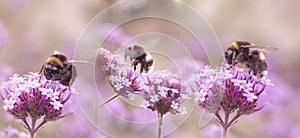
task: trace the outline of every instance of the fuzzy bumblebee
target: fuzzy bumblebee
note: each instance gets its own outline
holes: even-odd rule
[[[57,51],[56,51],[46,60],[48,61],[44,64],[43,65],[40,71],[40,75],[41,73],[47,80],[58,81],[62,84],[67,86],[71,86],[74,82],[76,77],[76,69],[74,65],[70,62],[68,61],[67,57],[63,54]]]
[[[256,76],[260,78],[266,76],[268,73],[268,64],[267,64],[265,56],[263,52],[276,51],[279,49],[272,47],[260,46],[254,45],[247,41],[234,41],[236,42],[232,42],[230,46],[228,47],[224,53],[225,59],[228,64],[232,66],[234,66],[238,64],[240,64],[246,68],[247,68],[249,72],[253,72]]]
[[[125,59],[129,58],[132,63],[134,70],[137,70],[138,65],[139,65],[140,73],[148,73],[148,72],[153,70],[154,65],[154,61],[152,56],[149,52],[145,52],[144,48],[140,46],[135,45],[128,47],[125,51]]]

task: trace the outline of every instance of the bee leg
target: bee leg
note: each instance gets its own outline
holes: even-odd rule
[[[231,64],[230,65],[227,69],[230,69],[234,67],[238,62],[237,60],[233,60],[235,61]]]
[[[227,69],[233,68],[232,67],[236,66],[242,57],[243,55],[241,53],[237,55],[236,54],[235,58],[232,59],[232,64],[229,65],[231,66]]]
[[[74,81],[73,76],[70,75],[72,75],[70,71],[68,70],[63,70],[60,78],[60,83],[64,85],[68,85],[68,90],[71,91],[71,88],[70,88]],[[71,77],[71,78],[68,77],[72,76]]]
[[[132,64],[133,67],[134,65],[134,70],[136,70],[136,67],[139,62],[137,61],[139,60],[135,60]]]
[[[38,81],[38,83],[40,83],[42,76],[43,75],[41,75]]]
[[[40,82],[40,79],[41,81],[43,71],[45,64],[43,64],[43,65],[39,72],[40,77],[38,82]]]
[[[70,87],[73,82],[72,75],[70,71],[66,71],[66,72],[63,73],[65,74],[61,74],[60,81],[63,85],[68,85]]]
[[[64,74],[61,74],[61,80],[64,80],[68,78],[71,74],[68,70],[67,72],[64,72]]]
[[[145,67],[145,63],[144,62],[141,64],[140,73],[142,73]]]
[[[148,73],[149,69],[149,67],[148,63],[145,63],[145,68],[144,68],[146,73]]]

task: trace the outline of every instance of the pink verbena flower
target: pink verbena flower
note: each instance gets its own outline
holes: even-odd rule
[[[145,85],[141,74],[137,72],[127,64],[124,57],[120,54],[114,54],[107,50],[108,49],[100,48],[98,51],[98,60],[101,66],[101,69],[105,72],[110,84],[118,96],[119,95],[123,96],[127,98],[132,98],[133,94],[137,94],[141,91],[143,91],[144,85]]]
[[[163,71],[158,71],[145,76],[147,80],[147,86],[145,86],[145,90],[140,93],[141,97],[142,96],[145,101],[142,106],[151,110],[156,111],[161,114],[165,114],[169,112],[173,114],[179,113],[182,114],[186,114],[185,108],[180,105],[187,99],[184,92],[181,91],[181,81],[180,77],[173,73],[167,70],[161,70]]]
[[[43,126],[46,122],[51,121],[55,121],[60,119],[66,116],[66,114],[63,114],[63,109],[64,105],[69,99],[71,95],[75,90],[63,85],[57,81],[52,81],[46,80],[43,76],[40,80],[40,74],[29,72],[31,73],[19,77],[19,74],[15,74],[9,78],[9,80],[1,83],[0,88],[0,95],[1,99],[4,103],[3,108],[6,111],[14,117],[23,121],[26,127],[32,136],[33,136],[36,131]],[[33,125],[38,119],[42,118],[44,120],[37,126],[29,126],[28,121],[28,117],[30,118]]]
[[[40,77],[38,73],[29,73],[29,74],[22,76],[15,74],[11,77],[10,77],[8,81],[1,83],[1,98],[4,103],[3,109],[5,110],[15,117],[19,119],[25,119],[28,115],[32,118],[38,119],[42,117],[48,121],[53,121],[63,117],[62,114],[63,104],[68,100],[71,95],[72,91],[67,87],[55,81],[51,82],[43,78],[39,81]]]
[[[237,67],[233,67],[227,65],[217,68],[212,68],[208,66],[204,67],[200,72],[194,75],[188,80],[183,84],[185,84],[184,89],[190,93],[194,93],[196,103],[201,107],[214,114],[218,122],[223,129],[222,132],[222,137],[226,137],[227,135],[228,128],[233,125],[240,116],[244,115],[248,115],[253,113],[262,109],[264,107],[257,107],[260,96],[264,91],[267,86],[273,85],[269,79],[264,78],[257,78],[253,73],[249,73],[243,69]],[[230,117],[230,113],[235,113],[235,117]],[[224,113],[224,117],[222,118],[220,113]]]
[[[242,69],[237,67],[231,67],[227,66],[218,68],[211,68],[207,66],[197,74],[192,77],[192,79],[188,80],[188,91],[192,91],[195,96],[195,100],[200,106],[205,108],[214,113],[221,109],[225,112],[230,113],[236,111],[241,114],[250,114],[254,112],[258,111],[262,109],[262,107],[257,107],[257,103],[260,95],[264,92],[266,86],[273,85],[269,79],[264,78],[258,79],[254,74],[250,73],[250,74]]]

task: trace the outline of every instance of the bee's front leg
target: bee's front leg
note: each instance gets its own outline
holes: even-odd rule
[[[42,67],[39,72],[40,77],[38,82],[40,82],[41,78],[42,78],[42,74],[44,69],[45,64],[43,64]]]

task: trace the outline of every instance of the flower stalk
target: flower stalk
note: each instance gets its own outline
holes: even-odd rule
[[[22,120],[25,125],[25,127],[29,133],[30,134],[30,138],[34,138],[34,137],[36,133],[43,125],[47,123],[47,122],[48,121],[44,120],[36,127],[35,128],[37,120],[35,119],[31,119],[32,124],[31,125],[30,127],[27,121],[28,120]]]
[[[223,127],[222,134],[222,138],[226,138],[227,137],[228,129],[229,128],[231,124],[230,125],[228,121],[229,119],[229,113],[225,113],[224,125],[223,123],[222,126]]]
[[[157,138],[162,138],[162,134],[163,124],[163,114],[158,113],[158,127]]]

